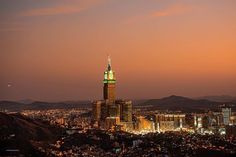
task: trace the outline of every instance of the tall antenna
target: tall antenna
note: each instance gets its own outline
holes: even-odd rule
[[[108,63],[111,67],[111,59],[109,54],[108,57]]]
[[[109,72],[111,69],[111,59],[109,54],[108,56],[108,68]]]

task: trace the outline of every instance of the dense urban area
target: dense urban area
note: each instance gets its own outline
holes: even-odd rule
[[[145,112],[140,112],[143,107],[133,106],[132,120],[133,130],[115,126],[108,129],[100,128],[93,123],[92,108],[86,108],[62,109],[38,110],[24,110],[19,113],[1,112],[1,130],[1,144],[0,154],[9,156],[30,154],[34,156],[232,156],[236,154],[236,117],[235,112],[232,112],[230,107],[224,106],[219,106],[219,112],[215,112],[209,111],[205,113],[186,113],[175,111],[145,110]],[[26,139],[28,139],[32,149],[21,147],[14,142],[21,140],[23,145],[27,148],[28,144],[23,144]],[[45,140],[43,136],[53,136],[49,137]],[[42,136],[38,139],[34,136]],[[9,118],[11,122],[7,123]],[[16,129],[20,129],[19,133]]]

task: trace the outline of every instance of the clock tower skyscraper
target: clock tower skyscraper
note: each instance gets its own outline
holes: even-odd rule
[[[132,115],[132,102],[130,101],[125,100],[121,99],[116,100],[116,93],[115,89],[116,85],[116,80],[115,73],[112,68],[111,64],[111,60],[109,56],[108,59],[108,64],[106,70],[104,71],[103,88],[103,100],[95,101],[93,102],[92,107],[93,108],[92,113],[93,111],[92,117],[93,121],[91,122],[93,123],[95,127],[99,127],[105,129],[110,129],[115,127],[113,126],[121,126],[121,124],[124,126],[123,129],[129,128],[133,128]]]

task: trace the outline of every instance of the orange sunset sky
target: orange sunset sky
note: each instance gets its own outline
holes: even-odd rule
[[[102,85],[103,73],[106,67],[108,53],[112,59],[112,68],[116,72],[117,84],[117,97],[133,99],[150,98],[158,98],[174,94],[190,97],[195,97],[207,95],[236,95],[236,0],[39,0],[0,0],[0,100],[14,100],[29,99],[49,101],[70,100],[90,100],[102,98]]]

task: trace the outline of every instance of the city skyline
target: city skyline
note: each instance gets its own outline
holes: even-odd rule
[[[236,90],[236,64],[235,60],[236,56],[236,20],[235,1],[230,0],[202,1],[160,1],[152,0],[147,3],[141,0],[127,2],[100,0],[79,1],[71,0],[69,4],[62,0],[42,1],[36,4],[28,0],[16,1],[9,1],[3,0],[0,9],[0,46],[1,50],[0,57],[1,64],[0,95],[0,100],[14,100],[29,99],[49,101],[74,100],[94,100],[103,98],[101,90],[103,77],[102,73],[106,64],[106,58],[109,53],[112,58],[112,66],[116,73],[117,83],[117,98],[135,99],[158,98],[171,95],[180,95],[190,97],[195,97],[209,95],[230,95],[235,96]]]

